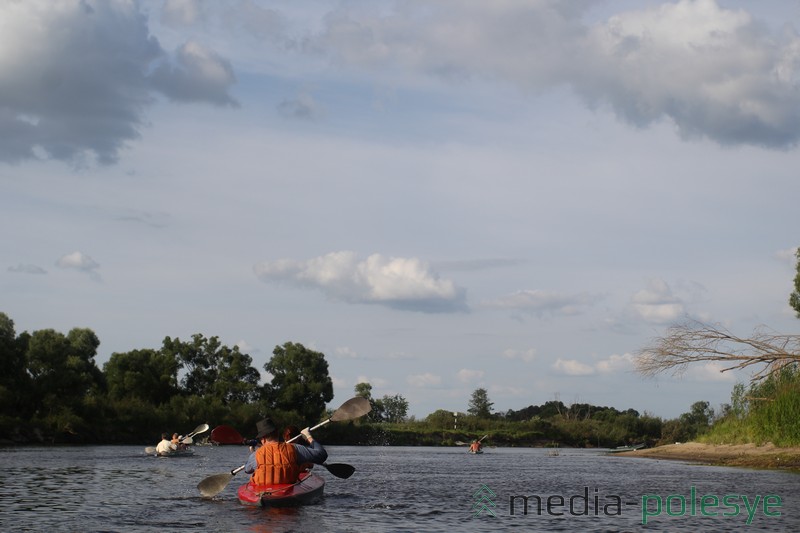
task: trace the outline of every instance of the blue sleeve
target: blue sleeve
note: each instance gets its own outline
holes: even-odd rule
[[[257,465],[256,456],[256,452],[252,452],[249,457],[245,465],[244,473],[251,474],[256,471]]]
[[[313,440],[310,446],[302,444],[293,444],[297,455],[297,464],[309,463],[322,464],[326,460],[328,456],[327,452],[321,444],[317,440]]]

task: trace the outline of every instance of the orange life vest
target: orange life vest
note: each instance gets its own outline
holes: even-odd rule
[[[256,485],[292,484],[296,482],[300,473],[300,467],[297,463],[297,457],[295,449],[292,444],[273,442],[267,442],[256,451],[257,468],[251,477],[251,482]]]

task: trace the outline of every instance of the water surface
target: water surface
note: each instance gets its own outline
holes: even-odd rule
[[[369,533],[396,532],[511,531],[537,532],[554,531],[612,532],[625,531],[725,532],[729,531],[778,532],[800,531],[800,475],[785,472],[705,466],[672,461],[618,457],[597,450],[563,450],[553,458],[545,449],[489,448],[481,455],[467,454],[464,448],[395,447],[328,447],[330,463],[349,463],[357,469],[352,478],[343,481],[316,467],[326,480],[325,497],[319,505],[283,510],[244,507],[236,500],[236,488],[248,478],[239,472],[224,491],[212,499],[201,498],[196,484],[209,475],[223,473],[243,464],[248,454],[244,446],[196,447],[193,457],[161,458],[146,456],[142,447],[120,446],[0,448],[0,531],[141,532],[171,531],[278,532],[300,531]],[[647,494],[647,510],[654,515],[660,500],[662,512],[643,523],[642,499]],[[725,496],[739,504],[739,509],[722,505]],[[525,496],[529,507],[524,515]]]

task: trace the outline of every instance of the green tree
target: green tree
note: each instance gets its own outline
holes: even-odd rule
[[[207,338],[198,333],[193,335],[191,342],[183,342],[178,338],[172,339],[168,336],[164,339],[161,351],[166,356],[175,358],[186,372],[180,382],[182,390],[188,394],[210,399],[215,399],[225,404],[257,400],[260,375],[257,369],[252,366],[252,359],[249,355],[241,353],[237,345],[232,348],[222,345],[217,336]]]
[[[62,432],[73,433],[86,422],[83,417],[85,402],[89,396],[100,394],[104,386],[102,373],[96,365],[94,359],[99,342],[93,331],[87,329],[75,328],[66,336],[52,329],[35,331],[28,341],[26,355],[28,368],[32,381],[32,389],[37,400],[37,417],[53,430]]]
[[[493,404],[489,399],[487,390],[483,388],[477,388],[472,394],[467,412],[479,418],[490,418]]]
[[[795,311],[798,318],[800,318],[800,246],[796,250],[797,263],[796,266],[797,273],[794,279],[794,291],[790,294],[789,303]]]
[[[268,408],[299,417],[302,421],[316,421],[324,412],[326,403],[333,399],[333,384],[328,372],[328,364],[323,354],[306,348],[300,343],[287,342],[282,346],[276,346],[273,352],[273,357],[264,365],[264,369],[273,376],[272,381],[264,385],[264,396]]]
[[[384,407],[380,399],[374,399],[372,396],[372,385],[367,382],[361,382],[355,385],[354,390],[355,395],[366,398],[370,403],[371,410],[367,415],[367,420],[371,422],[378,423],[383,422],[384,418]]]
[[[137,399],[155,405],[160,405],[168,402],[172,396],[178,393],[178,370],[180,363],[173,355],[150,349],[132,351],[125,353],[113,353],[103,368],[107,380],[109,397],[114,400],[131,399]]]
[[[26,362],[23,341],[28,336],[23,336],[21,340],[16,337],[14,322],[4,313],[0,312],[0,414],[14,418],[27,418],[26,408],[28,404],[27,400],[29,395],[30,381],[26,369]]]
[[[406,421],[409,403],[400,393],[393,396],[384,395],[380,403],[382,404],[383,412],[383,417],[386,422],[393,423],[401,423]]]

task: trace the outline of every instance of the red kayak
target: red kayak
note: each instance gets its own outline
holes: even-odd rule
[[[226,425],[221,425],[214,428],[211,433],[209,438],[212,443],[220,445],[225,444],[233,444],[242,445],[244,440],[242,436],[237,430],[230,426]]]
[[[245,505],[268,507],[281,507],[301,505],[314,503],[322,499],[325,482],[323,478],[313,473],[301,473],[299,482],[292,484],[286,484],[259,486],[249,483],[242,485],[238,488],[237,495],[240,502]]]

